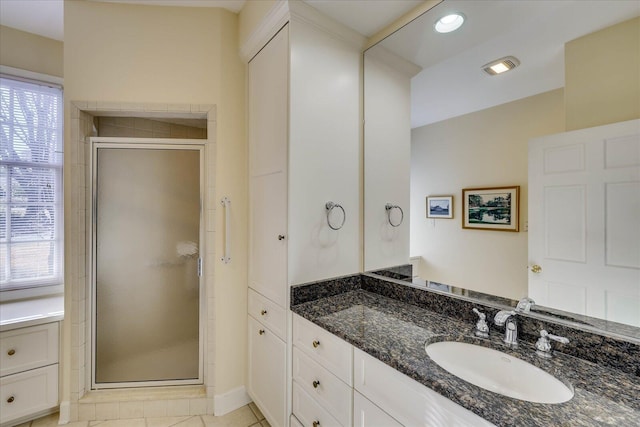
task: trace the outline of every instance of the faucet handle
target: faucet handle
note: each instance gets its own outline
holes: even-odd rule
[[[478,315],[479,319],[476,324],[474,334],[479,337],[487,338],[489,335],[489,327],[486,321],[486,314],[480,311],[476,307],[471,310]]]
[[[569,344],[569,339],[557,335],[549,334],[546,330],[542,329],[540,332],[540,337],[537,341],[535,346],[536,348],[536,353],[541,357],[548,358],[552,357],[552,347],[549,339],[565,344]]]
[[[520,300],[517,304],[516,308],[515,309],[516,312],[529,312],[532,306],[535,305],[535,301],[531,298],[525,297]]]

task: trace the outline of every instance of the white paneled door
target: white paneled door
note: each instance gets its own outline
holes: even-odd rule
[[[529,294],[538,304],[572,312],[633,325],[640,326],[640,119],[532,139],[529,146]]]

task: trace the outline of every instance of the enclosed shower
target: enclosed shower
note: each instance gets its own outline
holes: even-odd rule
[[[92,389],[159,385],[198,384],[203,382],[202,354],[201,289],[202,193],[203,146],[190,140],[162,140],[91,137],[92,215]]]

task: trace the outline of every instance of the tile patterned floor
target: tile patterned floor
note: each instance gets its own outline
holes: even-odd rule
[[[253,402],[250,404],[223,416],[202,415],[198,416],[168,417],[131,419],[100,421],[87,421],[73,422],[66,425],[68,427],[179,427],[270,427],[269,423],[265,420],[263,415]],[[17,427],[58,427],[58,413],[18,425]]]

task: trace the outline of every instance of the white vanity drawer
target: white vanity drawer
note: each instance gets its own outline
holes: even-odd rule
[[[248,290],[248,313],[255,319],[267,327],[279,337],[283,340],[286,340],[286,310],[277,304],[251,289]]]
[[[325,409],[303,390],[301,386],[294,380],[292,390],[293,394],[292,405],[292,412],[304,427],[346,427],[351,424],[342,425]]]
[[[321,365],[350,386],[353,384],[352,379],[352,375],[353,349],[352,345],[298,315],[293,315],[293,345],[304,352]]]
[[[11,330],[0,333],[0,376],[4,376],[27,370],[58,363],[58,322],[46,324]]]
[[[351,418],[351,404],[352,388],[339,379],[305,354],[296,347],[293,347],[293,379],[314,399],[326,409],[343,425],[348,425]]]
[[[7,376],[0,379],[0,422],[4,423],[10,420],[14,420],[26,416],[45,410],[56,407],[58,403],[57,399],[58,387],[58,364],[45,367]]]
[[[354,388],[373,403],[378,406],[403,425],[408,426],[428,426],[487,427],[495,426],[479,416],[423,385],[358,349],[354,349]]]

